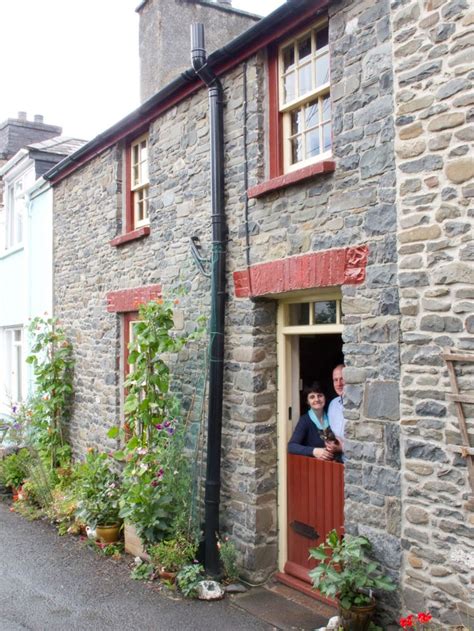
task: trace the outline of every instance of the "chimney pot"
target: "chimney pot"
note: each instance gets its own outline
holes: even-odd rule
[[[26,121],[27,119],[27,113],[24,111],[19,111],[18,114],[18,119],[22,121]]]
[[[34,122],[37,123],[43,123],[44,118],[43,115],[37,114],[35,115],[34,116]]]

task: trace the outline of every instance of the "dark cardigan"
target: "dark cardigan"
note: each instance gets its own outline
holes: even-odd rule
[[[313,448],[325,448],[325,441],[320,436],[319,431],[309,417],[308,413],[304,413],[299,419],[292,436],[288,444],[288,452],[292,454],[309,456],[313,456]]]

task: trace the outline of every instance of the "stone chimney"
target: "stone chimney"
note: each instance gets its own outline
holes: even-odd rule
[[[232,8],[232,0],[147,0],[143,0],[137,9],[140,17],[139,26],[140,80],[141,103],[145,101],[185,70],[190,68],[190,25],[199,21],[205,25],[206,49],[208,54],[223,46],[249,28],[261,18],[257,16]]]
[[[61,127],[43,123],[43,115],[35,115],[33,121],[28,121],[26,112],[19,111],[16,119],[8,119],[0,124],[0,160],[5,161],[9,159],[20,149],[30,144],[38,142],[60,135],[62,131]]]

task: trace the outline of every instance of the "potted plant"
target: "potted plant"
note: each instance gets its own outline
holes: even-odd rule
[[[120,482],[118,474],[114,471],[112,463],[106,454],[91,450],[88,454],[85,461],[79,468],[76,490],[78,502],[77,517],[91,528],[96,530],[97,538],[103,543],[113,543],[118,540],[121,524],[119,516]]]
[[[28,474],[31,461],[31,457],[29,452],[25,447],[16,453],[9,455],[0,462],[0,478],[3,484],[11,489],[14,500],[18,499],[18,493],[22,485]]]
[[[191,543],[184,535],[178,535],[174,538],[166,540],[149,547],[149,552],[152,563],[157,567],[160,577],[174,582],[177,573],[184,565],[188,564],[193,560],[197,547],[195,543]]]
[[[313,587],[329,598],[337,599],[342,626],[345,631],[367,631],[375,609],[375,599],[373,595],[373,590],[393,591],[396,587],[389,577],[382,575],[378,564],[366,556],[372,546],[367,538],[360,536],[347,536],[343,538],[339,536],[336,530],[332,530],[324,543],[315,548],[310,549],[310,557],[320,562],[309,574],[313,583]]]

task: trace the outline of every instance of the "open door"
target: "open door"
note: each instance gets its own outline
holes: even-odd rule
[[[342,534],[344,519],[344,465],[287,453],[287,443],[299,418],[308,408],[302,397],[302,389],[316,380],[322,383],[327,393],[328,403],[335,394],[332,388],[332,369],[343,361],[340,316],[340,301],[337,296],[318,296],[305,301],[282,303],[279,309],[279,505],[280,536],[279,541],[279,557],[280,571],[276,578],[317,598],[317,593],[312,590],[308,572],[316,563],[308,560],[308,550],[324,541],[328,532],[334,528]],[[320,322],[321,302],[325,308],[324,321]]]

